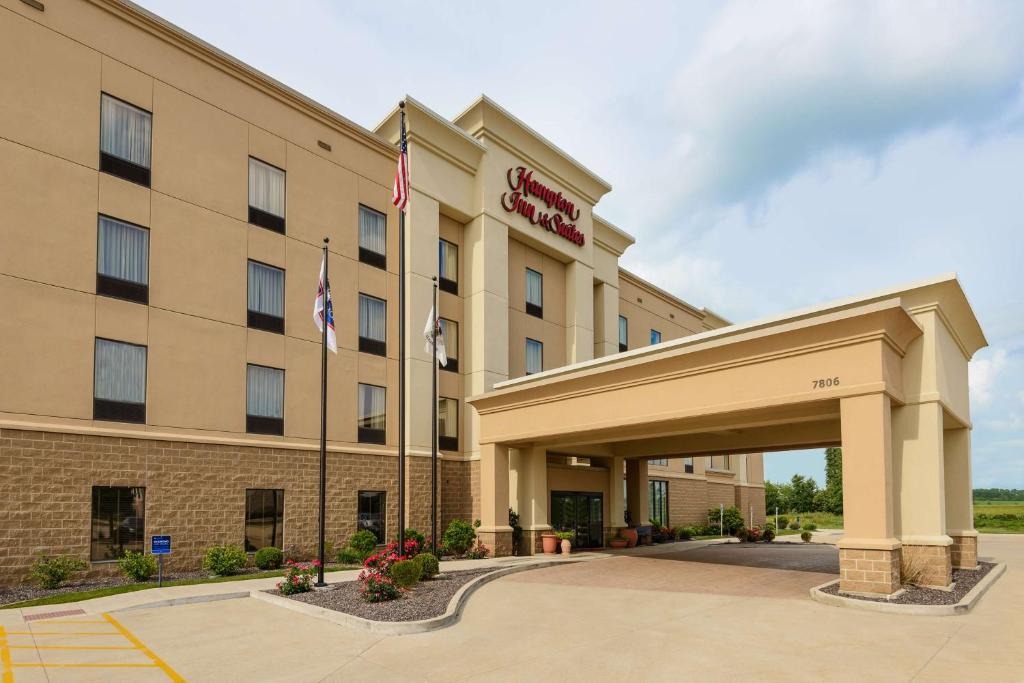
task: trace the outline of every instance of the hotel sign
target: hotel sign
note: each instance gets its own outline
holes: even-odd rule
[[[538,225],[580,246],[585,243],[585,237],[576,227],[575,222],[580,218],[580,211],[571,200],[563,196],[562,192],[548,187],[533,178],[533,171],[522,166],[507,169],[507,180],[511,191],[502,193],[501,204],[504,210],[509,213],[517,213],[525,217],[534,225]],[[551,211],[546,212],[531,200],[531,196],[536,198]]]

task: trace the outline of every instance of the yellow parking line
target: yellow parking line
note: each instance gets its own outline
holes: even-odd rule
[[[158,668],[157,664],[137,663],[17,663],[12,666],[20,668]]]
[[[13,670],[9,647],[7,643],[5,628],[0,624],[0,680],[3,683],[13,683]]]
[[[7,635],[20,635],[43,636],[119,636],[123,634],[116,632],[59,632],[31,631],[8,631]]]
[[[7,649],[16,650],[14,649],[39,650],[135,650],[135,646],[48,646],[24,645],[18,646],[10,645]]]
[[[53,624],[106,624],[105,620],[78,620],[70,619],[66,620],[58,619],[47,619],[43,620],[39,620],[33,623],[45,623],[46,625]]]
[[[128,640],[151,659],[156,667],[160,668],[170,679],[176,683],[185,683],[184,679],[146,646],[136,637],[108,613],[104,613],[103,617],[121,633]]]

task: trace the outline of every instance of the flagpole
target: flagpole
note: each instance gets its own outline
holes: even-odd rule
[[[329,238],[325,236],[323,240],[323,262],[324,266],[322,343],[321,366],[321,414],[320,437],[319,537],[318,552],[319,565],[316,586],[321,587],[326,585],[324,578],[325,550],[326,486],[326,431],[327,409],[327,340],[330,317],[329,283],[328,274],[328,246]]]
[[[439,328],[438,321],[437,299],[438,295],[438,277],[433,276],[433,294],[432,307],[433,315],[432,354],[431,362],[432,366],[432,448],[431,503],[431,553],[437,556],[437,477],[438,455],[438,399],[437,392],[438,374],[437,341]]]
[[[398,383],[399,395],[398,418],[398,440],[398,554],[404,554],[405,526],[405,411],[406,318],[405,301],[405,211],[403,206],[399,214],[399,233],[398,237],[399,261],[399,289],[398,298],[399,320],[399,370]],[[400,114],[400,150],[406,150],[405,101],[399,102]]]

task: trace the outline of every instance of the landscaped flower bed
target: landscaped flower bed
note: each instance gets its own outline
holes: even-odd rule
[[[918,605],[953,605],[959,603],[967,594],[977,584],[995,567],[995,563],[985,562],[979,562],[979,568],[974,570],[964,569],[956,569],[952,570],[953,589],[948,591],[938,589],[907,585],[903,586],[904,592],[894,598],[889,599],[850,595],[839,592],[839,581],[820,589],[825,593],[841,596],[852,599],[893,604]]]

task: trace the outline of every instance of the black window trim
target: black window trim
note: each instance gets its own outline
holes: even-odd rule
[[[439,267],[438,285],[440,290],[456,295],[458,295],[458,279],[454,280],[441,276]],[[456,249],[456,270],[457,272],[459,264],[459,245],[443,238],[438,237],[440,241]],[[456,271],[456,279],[459,276]]]
[[[251,415],[248,412],[248,405],[246,405],[246,433],[267,435],[284,436],[284,417],[279,418]],[[253,366],[276,370],[285,373],[285,369],[257,363],[250,363],[246,362],[246,398],[248,395],[248,367]],[[287,399],[285,394],[286,386],[282,385],[282,413],[284,413]]]
[[[247,185],[248,223],[282,234],[286,234],[286,218],[278,216],[254,207],[248,204],[248,182]],[[285,193],[287,193],[287,171],[258,157],[248,154],[246,168],[248,174],[248,159],[253,159],[265,165],[280,171],[285,177]],[[287,212],[287,200],[286,202],[286,214]]]
[[[363,494],[375,494],[381,496],[380,510],[381,508],[380,519],[381,535],[384,538],[378,537],[378,545],[382,545],[386,542],[387,534],[387,490],[363,489],[357,489],[357,512],[356,529],[360,531],[358,517],[360,513],[359,508],[359,504],[362,498]]]
[[[135,343],[104,337],[94,337],[93,350],[93,376],[92,380],[93,394],[93,420],[139,424],[146,424],[146,415],[148,399],[148,345]],[[144,376],[144,395],[147,400],[140,404],[96,398],[95,393],[96,362],[95,353],[95,340],[100,340],[139,347],[146,349],[146,366]]]
[[[455,437],[440,435],[440,430],[438,427],[438,445],[440,450],[458,452],[459,448],[459,399],[445,396],[439,396],[438,399],[454,401],[456,406],[455,421],[456,429],[455,427],[456,435]]]
[[[387,269],[387,261],[386,254],[381,254],[370,249],[366,248],[359,244],[358,247],[358,260],[363,263],[385,270]],[[357,220],[358,222],[359,210],[364,209],[384,217],[385,225],[385,246],[387,239],[387,214],[359,202],[357,209]]]
[[[386,445],[387,409],[387,386],[372,384],[364,382],[357,382],[357,393],[360,385],[365,386],[383,389],[385,393],[385,429],[377,429],[365,428],[359,425],[361,418],[358,413],[359,409],[358,402],[358,392],[357,396],[357,443],[364,443],[382,445]]]
[[[449,347],[446,339],[445,347],[447,364],[443,366],[437,361],[439,369],[457,373],[459,370],[458,355],[458,348],[454,348],[455,356],[451,355],[452,348],[451,350]],[[449,324],[455,325],[457,330],[459,327],[459,322],[439,316],[439,320],[442,320]],[[459,342],[457,338],[455,342]]]
[[[529,276],[528,273],[532,272],[539,276],[541,280],[541,303],[539,304],[531,303],[525,299],[525,291],[524,294],[525,309],[527,314],[540,318],[543,318],[543,273],[528,267],[526,267],[527,274],[526,279],[529,280]]]
[[[147,486],[143,485],[139,486],[127,485],[99,484],[92,484],[90,490],[90,528],[95,517],[95,503],[96,489],[141,489],[143,492],[143,522],[141,547],[139,552],[145,552],[146,526],[146,518]],[[93,543],[92,532],[90,529],[89,546],[89,564],[110,564],[118,562],[119,558],[105,559],[93,559]],[[120,544],[122,548],[124,544]]]
[[[149,305],[149,256],[148,252],[149,242],[147,242],[147,285],[99,273],[99,262],[100,232],[99,227],[101,219],[106,218],[150,233],[150,228],[104,213],[97,213],[97,269],[96,294],[127,301]]]
[[[628,350],[628,336],[629,324],[628,317],[620,314],[618,318],[620,322],[625,322],[626,326],[626,342],[624,343],[621,338],[621,334],[618,343],[618,349],[620,353]]]
[[[524,343],[524,353],[525,355],[525,350],[528,346],[528,342],[532,341],[540,345],[541,351],[541,368],[538,372],[544,372],[544,344],[540,341],[526,336],[526,343]],[[536,373],[532,373],[527,370],[524,363],[524,371],[526,375],[538,374]],[[524,362],[526,359],[524,357]]]
[[[284,280],[282,287],[283,305],[287,305],[286,272],[284,268],[255,259],[248,258],[246,272],[247,287],[246,291],[247,299],[247,327],[278,334],[284,334],[285,328],[285,317],[280,317],[255,311],[248,308],[248,263],[252,262],[265,267],[280,271]]]
[[[147,188],[151,188],[152,169],[141,166],[117,156],[104,152],[100,148],[99,153],[99,171],[107,174]],[[99,103],[100,109],[100,126],[102,131],[102,100],[105,96],[144,112],[150,116],[151,124],[150,141],[150,162],[152,167],[152,130],[153,112],[124,99],[113,95],[101,89],[101,95]]]
[[[383,302],[385,306],[385,341],[364,337],[360,334],[358,338],[358,352],[387,357],[387,333],[388,303],[386,299],[367,294],[363,292],[359,292],[358,297],[364,297]],[[358,315],[358,298],[357,299],[357,317]]]
[[[284,541],[284,502],[285,488],[266,488],[250,487],[245,489],[245,504],[244,521],[247,525],[248,519],[248,497],[249,491],[273,491],[275,494],[275,508],[274,535],[279,541],[279,545],[274,544],[265,547],[273,547],[281,549],[285,548]],[[278,493],[282,499],[282,510],[280,527],[278,528],[276,516],[276,497]],[[245,533],[245,529],[243,524],[243,540],[242,545],[248,555],[255,554],[260,549],[249,550]]]

